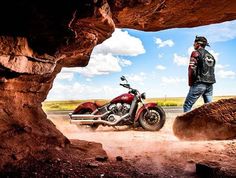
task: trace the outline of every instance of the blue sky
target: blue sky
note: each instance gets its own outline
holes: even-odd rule
[[[236,45],[236,20],[227,22],[192,28],[178,28],[154,32],[146,32],[129,29],[116,29],[112,36],[101,44],[95,47],[92,53],[89,64],[84,68],[79,67],[73,68],[63,68],[61,73],[56,76],[53,87],[49,93],[47,100],[66,100],[89,99],[110,99],[127,91],[119,85],[120,81],[120,76],[125,75],[132,86],[138,89],[142,92],[146,92],[148,98],[159,97],[185,97],[189,89],[187,81],[187,70],[189,61],[189,57],[193,48],[193,42],[196,35],[206,37],[210,43],[210,47],[205,47],[216,57],[216,84],[214,84],[214,96],[231,95],[236,95],[236,59],[235,55]]]

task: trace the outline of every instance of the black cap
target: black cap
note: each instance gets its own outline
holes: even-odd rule
[[[195,41],[196,42],[200,44],[202,44],[206,46],[210,46],[207,40],[204,36],[196,36]]]

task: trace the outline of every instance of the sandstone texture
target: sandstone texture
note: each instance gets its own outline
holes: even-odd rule
[[[229,139],[236,138],[236,97],[231,99],[223,99],[216,102],[210,103],[197,108],[192,111],[185,114],[177,117],[173,125],[173,130],[175,135],[181,139],[190,140],[208,140],[217,139],[215,140],[224,139]]]
[[[108,0],[73,0],[69,1],[65,0],[53,1],[37,0],[33,1],[25,0],[9,0],[1,5],[0,18],[1,27],[0,30],[0,90],[1,94],[0,101],[0,136],[1,134],[0,151],[1,158],[0,165],[0,170],[9,163],[13,164],[17,164],[28,156],[43,155],[40,150],[50,150],[58,148],[66,148],[71,142],[57,130],[53,123],[48,120],[46,115],[41,108],[41,103],[46,99],[47,95],[53,84],[53,80],[60,71],[62,67],[82,67],[87,65],[89,61],[90,55],[94,47],[102,42],[110,36],[116,27],[123,28],[121,27],[137,29],[145,31],[156,31],[170,28],[187,27],[191,27],[221,22],[236,19],[236,0],[223,0],[219,1],[209,0]],[[221,123],[221,110],[214,110],[214,118]],[[230,110],[226,109],[225,112],[230,115]],[[235,97],[231,102],[235,104]]]

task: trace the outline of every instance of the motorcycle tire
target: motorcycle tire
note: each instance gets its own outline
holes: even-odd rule
[[[85,128],[85,127],[92,130],[93,131],[94,131],[98,128],[99,124],[85,125],[77,124],[79,125],[75,125],[79,128]],[[76,113],[73,114],[90,114],[93,112],[90,110],[84,110],[80,111]]]
[[[161,129],[164,125],[165,124],[166,116],[164,111],[161,107],[157,106],[157,107],[148,108],[149,112],[146,111],[148,110],[143,110],[139,118],[139,122],[143,129],[150,131],[157,131]],[[150,111],[150,116],[149,114]]]

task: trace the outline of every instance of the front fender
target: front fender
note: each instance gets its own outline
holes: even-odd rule
[[[72,114],[81,113],[79,112],[85,110],[89,110],[93,111],[97,109],[99,107],[93,102],[86,102],[82,103],[74,110]]]
[[[146,103],[144,107],[143,105],[141,108],[140,107],[135,117],[135,121],[137,121],[138,120],[140,116],[144,109],[145,111],[145,108],[150,108],[157,107],[157,103]]]

